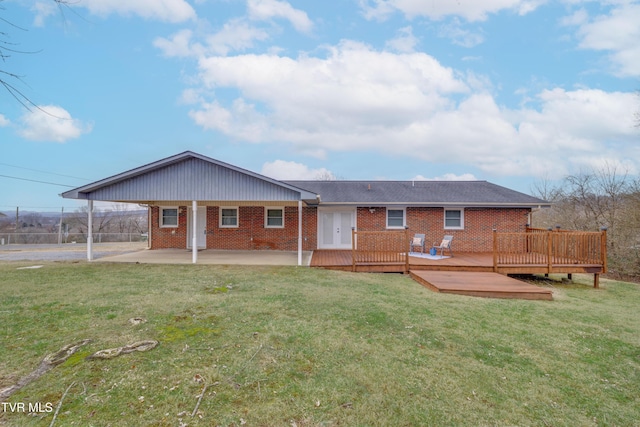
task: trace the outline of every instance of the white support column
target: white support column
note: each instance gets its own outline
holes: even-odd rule
[[[197,201],[193,200],[192,203],[192,228],[191,226],[192,232],[192,263],[197,263],[198,254],[197,233]]]
[[[148,215],[147,223],[148,227],[147,234],[147,249],[151,249],[152,245],[152,237],[153,239],[152,232],[153,225],[152,220],[152,209],[151,205],[147,205],[147,217]]]
[[[93,200],[88,200],[88,218],[87,241],[87,260],[92,262],[93,258]]]
[[[298,202],[298,266],[302,266],[302,219],[303,217],[302,202],[300,199]]]

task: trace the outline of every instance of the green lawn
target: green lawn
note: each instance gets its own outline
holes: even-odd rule
[[[72,383],[55,421],[55,426],[213,426],[217,425],[278,426],[528,426],[634,426],[640,421],[640,287],[635,284],[602,280],[600,290],[591,288],[591,276],[572,284],[554,283],[554,302],[487,299],[437,294],[422,287],[407,276],[392,274],[356,274],[295,267],[269,267],[129,265],[79,262],[75,263],[45,263],[41,269],[16,269],[27,263],[0,263],[0,389],[10,386],[36,368],[45,355],[86,337],[94,340],[64,362],[11,396],[7,403],[47,404],[55,410],[65,391]],[[54,416],[52,411],[31,415],[0,406],[0,425],[49,426]],[[84,360],[94,352],[148,339],[160,341],[154,350],[127,354],[108,360]],[[129,318],[143,317],[147,323],[130,325]]]

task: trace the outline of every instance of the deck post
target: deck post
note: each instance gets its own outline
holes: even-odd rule
[[[607,272],[607,228],[602,226],[601,231],[601,261],[603,268],[602,272],[605,273]]]
[[[497,229],[494,228],[493,231],[493,271],[497,273],[498,272],[497,261],[497,254],[498,249],[497,236]]]
[[[409,248],[408,247],[405,253],[405,274],[408,274],[409,272]],[[405,231],[404,240],[405,242],[409,242],[409,236],[408,231],[409,227],[407,226],[405,226]]]
[[[595,273],[594,276],[594,288],[597,289],[599,288],[599,278],[600,274],[599,273]]]
[[[552,255],[552,241],[553,237],[551,229],[547,232],[547,264],[548,262],[547,269],[547,275],[551,273],[552,271],[552,266],[553,262]]]
[[[352,227],[352,272],[355,272],[356,270],[356,234],[355,227]]]

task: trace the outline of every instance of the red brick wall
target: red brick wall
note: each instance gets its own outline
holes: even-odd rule
[[[492,250],[492,231],[494,227],[501,232],[509,232],[524,231],[530,209],[469,208],[464,208],[464,230],[458,230],[444,229],[444,208],[408,207],[406,211],[406,224],[409,228],[408,232],[410,237],[416,234],[425,234],[427,247],[440,242],[445,234],[454,236],[452,247],[454,251],[469,252],[487,252]],[[367,208],[357,208],[357,226],[360,231],[386,230],[386,207],[376,207],[373,213]]]
[[[219,208],[209,206],[207,210],[206,232],[207,236],[206,247],[212,249],[261,250],[266,249],[296,251],[298,243],[298,207],[285,207],[284,228],[264,228],[265,210],[264,206],[239,206],[239,226],[235,228],[219,228]],[[187,248],[187,206],[180,206],[179,228],[159,228],[159,207],[152,207],[151,220],[152,218],[151,249],[174,248]],[[317,223],[316,208],[303,207],[303,250],[314,250],[317,246]]]
[[[410,237],[417,233],[425,233],[427,246],[440,242],[445,234],[454,235],[452,250],[464,252],[486,252],[492,250],[492,231],[494,227],[499,231],[504,232],[524,231],[530,209],[464,208],[464,230],[444,230],[444,208],[407,207],[406,212],[406,223],[409,228],[408,232]],[[270,249],[292,251],[297,250],[298,227],[298,214],[297,207],[285,207],[285,228],[264,228],[265,210],[263,206],[239,207],[239,228],[219,228],[219,207],[207,207],[207,249],[266,250]],[[175,228],[159,228],[159,207],[151,207],[152,230],[151,235],[151,249],[172,248],[186,248],[187,236],[187,206],[180,206],[179,226]],[[386,209],[378,206],[373,213],[368,208],[358,207],[357,212],[357,226],[360,231],[386,230]],[[317,207],[303,207],[303,250],[315,250],[317,246]]]
[[[166,227],[162,228],[159,227],[159,221],[160,207],[151,207],[151,249],[176,248],[186,248],[187,236],[187,210],[186,206],[179,207],[178,226],[179,227],[175,228]]]

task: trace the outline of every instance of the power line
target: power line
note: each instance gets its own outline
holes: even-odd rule
[[[66,206],[62,205],[56,206],[25,206],[18,204],[16,205],[0,205],[0,209],[4,209],[3,213],[4,212],[6,212],[10,209],[11,211],[15,211],[16,207],[17,207],[22,210],[23,209],[54,209],[58,210],[62,208],[66,209],[64,210],[71,209],[76,209],[80,206]]]
[[[25,178],[10,176],[0,174],[0,177],[8,178],[13,179],[26,181],[45,184],[52,185],[61,186],[63,187],[74,188],[75,186],[56,183],[44,181],[34,180]]]
[[[85,178],[77,177],[69,175],[62,174],[44,171],[42,170],[35,169],[12,165],[10,164],[0,162],[0,165],[7,166],[19,169],[27,170],[42,173],[58,176],[63,177],[77,179],[86,181],[90,181],[89,179]]]

